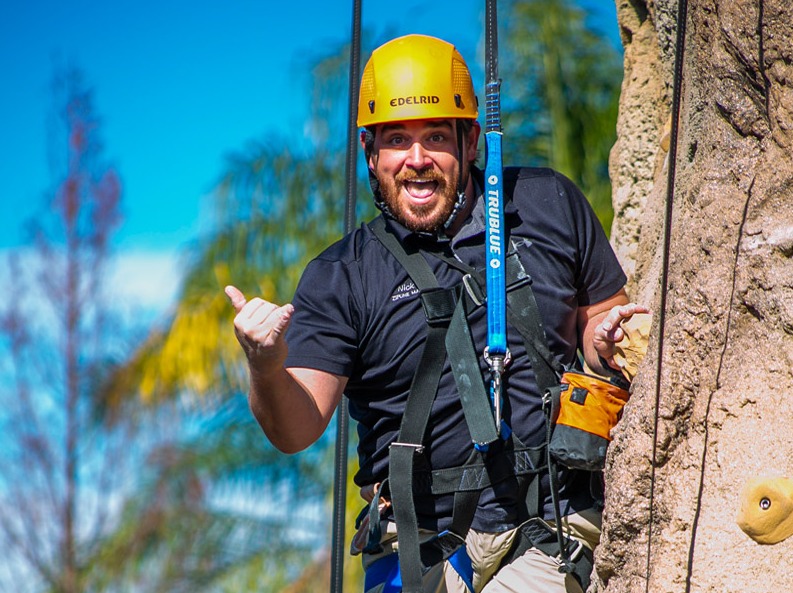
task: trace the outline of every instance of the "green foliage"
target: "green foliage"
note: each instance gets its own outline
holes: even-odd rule
[[[271,448],[263,447],[261,432],[249,412],[245,398],[239,395],[204,413],[193,414],[188,436],[153,450],[146,461],[147,469],[133,497],[126,499],[117,528],[97,548],[84,574],[85,591],[166,591],[173,593],[192,591],[243,591],[245,583],[258,583],[256,590],[279,591],[298,578],[324,537],[311,523],[311,518],[324,507],[329,471],[328,447],[322,447],[301,456],[283,457]],[[184,413],[171,405],[159,407],[157,420],[148,425],[167,426],[173,417],[184,417]],[[302,495],[296,499],[290,495],[298,490]]]
[[[505,134],[504,151],[511,162],[550,166],[571,178],[587,195],[606,230],[610,229],[612,217],[611,188],[608,173],[608,156],[616,137],[616,120],[622,73],[621,55],[608,39],[587,26],[587,12],[569,0],[513,0],[506,4],[505,33],[501,44],[502,104]]]

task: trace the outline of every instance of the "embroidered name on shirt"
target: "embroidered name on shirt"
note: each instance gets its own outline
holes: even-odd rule
[[[419,294],[419,292],[415,285],[411,280],[399,286],[391,297],[391,301],[394,302]]]

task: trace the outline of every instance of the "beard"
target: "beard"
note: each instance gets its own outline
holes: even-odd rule
[[[396,220],[408,229],[414,232],[435,232],[440,229],[449,218],[454,210],[457,202],[457,186],[459,173],[456,171],[448,178],[441,173],[433,169],[418,171],[411,169],[406,169],[392,178],[378,180],[382,199]],[[405,189],[405,185],[418,180],[436,184],[433,199],[425,204],[416,204],[404,198],[401,193]]]

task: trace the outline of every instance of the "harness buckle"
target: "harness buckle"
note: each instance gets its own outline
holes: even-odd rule
[[[567,554],[567,558],[566,559],[570,562],[575,563],[581,556],[583,554],[586,547],[581,541],[571,537],[566,537],[570,542],[575,544],[573,550]],[[558,560],[562,560],[564,556],[560,553],[557,557]]]
[[[448,529],[439,533],[432,539],[433,545],[438,547],[442,551],[444,559],[449,557],[461,547],[465,545],[465,539],[456,533]]]
[[[462,276],[462,281],[466,291],[473,302],[478,307],[485,305],[486,298],[477,282],[470,273]]]
[[[424,451],[424,447],[422,444],[404,443],[395,441],[390,444],[390,448],[395,446],[398,447],[413,448],[415,454],[422,454]]]

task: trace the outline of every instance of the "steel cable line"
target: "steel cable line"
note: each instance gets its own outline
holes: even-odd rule
[[[347,477],[349,430],[349,414],[347,397],[343,395],[337,410],[337,426],[334,467],[334,498],[333,507],[331,575],[330,592],[335,593],[343,593],[343,569],[345,554],[344,543],[345,539]],[[350,58],[347,149],[346,156],[346,193],[344,227],[344,234],[350,234],[356,223],[356,205],[357,183],[356,169],[357,155],[357,107],[359,90],[361,19],[361,0],[353,0],[353,7]]]
[[[676,40],[670,139],[666,195],[661,280],[661,289],[659,303],[656,371],[655,382],[655,402],[653,424],[653,440],[650,491],[645,591],[649,593],[652,539],[654,518],[654,503],[659,415],[664,347],[664,337],[666,322],[666,315],[672,220],[679,126],[679,119],[682,89],[688,0],[679,0],[676,21]]]

